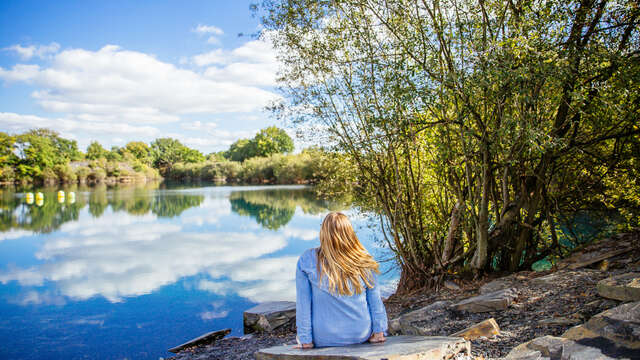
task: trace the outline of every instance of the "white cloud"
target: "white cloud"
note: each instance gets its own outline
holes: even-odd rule
[[[48,45],[40,45],[22,46],[18,44],[6,48],[6,50],[14,51],[16,53],[24,60],[29,60],[35,56],[40,58],[44,58],[47,56],[58,52],[60,48],[60,44],[53,42]]]
[[[309,241],[319,239],[319,231],[315,230],[299,228],[286,227],[283,231],[284,235],[289,238],[290,237],[302,240]]]
[[[48,118],[31,115],[25,115],[13,113],[0,113],[0,128],[16,132],[21,132],[36,128],[49,128],[57,131],[67,138],[77,139],[76,133],[81,132],[96,136],[111,135],[132,136],[151,139],[161,133],[157,128],[150,126],[144,126],[132,125],[122,122],[107,123],[99,121],[92,121],[89,117],[77,116],[73,119],[69,118]],[[84,139],[85,143],[91,139]],[[81,143],[81,147],[87,144]]]
[[[13,267],[0,272],[0,282],[4,284],[15,280],[23,286],[39,286],[47,282],[53,282],[60,295],[73,299],[80,300],[101,296],[113,302],[120,302],[126,297],[148,294],[162,286],[174,283],[182,278],[204,272],[218,278],[232,269],[241,269],[253,266],[250,262],[257,258],[285,247],[286,241],[283,235],[245,232],[188,232],[178,225],[158,223],[153,215],[137,217],[124,213],[107,212],[98,218],[63,224],[55,237],[49,237],[35,256],[44,263],[28,268]],[[31,293],[22,303],[34,303],[45,301],[35,293]]]
[[[204,35],[209,35],[207,42],[211,44],[219,44],[220,42],[217,36],[220,36],[224,34],[223,30],[215,26],[209,25],[198,25],[197,27],[193,29],[193,31],[199,34]]]
[[[215,26],[207,25],[198,25],[193,31],[197,33],[203,34],[207,34],[220,35],[224,34],[223,30]]]
[[[228,316],[229,312],[228,310],[225,310],[221,311],[207,311],[200,313],[200,318],[203,320],[210,320],[224,318]]]
[[[113,122],[115,117],[125,119],[127,123],[153,123],[177,121],[182,114],[215,114],[231,112],[250,112],[259,110],[278,97],[274,93],[246,84],[241,81],[221,82],[190,70],[182,69],[143,53],[125,50],[113,45],[108,45],[97,51],[78,49],[65,50],[55,55],[51,65],[43,68],[33,65],[16,65],[10,70],[0,69],[0,78],[9,81],[21,81],[35,84],[39,89],[32,95],[46,111],[63,112],[109,123]]]
[[[194,64],[201,67],[209,66],[206,70],[204,74],[207,78],[222,82],[238,82],[245,85],[260,86],[272,86],[276,85],[276,80],[278,67],[278,63],[276,57],[276,53],[268,37],[261,39],[250,41],[235,49],[229,50],[215,49],[206,53],[197,55],[191,58]]]
[[[34,235],[35,234],[31,231],[19,229],[11,229],[11,230],[4,232],[0,232],[0,241],[7,240],[18,239],[20,238]]]

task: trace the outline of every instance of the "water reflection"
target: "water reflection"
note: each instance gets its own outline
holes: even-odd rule
[[[82,301],[99,295],[112,302],[121,302],[124,298],[149,294],[163,286],[197,274],[207,274],[208,278],[198,281],[198,289],[222,295],[232,292],[253,301],[259,301],[292,298],[295,257],[259,258],[285,248],[288,238],[316,239],[317,229],[287,227],[298,208],[304,214],[316,215],[338,207],[335,203],[317,199],[309,189],[270,189],[208,193],[177,190],[159,190],[154,184],[114,190],[102,186],[90,189],[74,189],[78,195],[74,204],[53,202],[57,189],[45,189],[43,193],[46,200],[41,207],[26,204],[22,195],[3,192],[2,230],[13,239],[30,233],[15,230],[30,230],[32,234],[53,232],[34,255],[40,263],[29,267],[0,268],[0,282],[4,284],[15,281],[26,289],[14,302],[22,304],[61,304],[64,298]],[[261,227],[254,230],[223,226],[218,222],[235,214],[252,218]],[[181,217],[178,222],[164,222],[159,219]],[[79,216],[86,206],[91,217]],[[265,232],[259,228],[283,231]],[[182,216],[188,208],[195,210]]]
[[[155,184],[111,189],[105,187],[87,188],[65,188],[66,198],[59,204],[56,189],[42,189],[44,200],[42,206],[27,203],[25,193],[6,191],[0,192],[0,340],[22,355],[20,341],[34,336],[30,329],[39,329],[56,317],[57,330],[42,336],[47,339],[58,336],[59,358],[71,358],[88,352],[68,353],[61,349],[74,348],[65,334],[93,334],[87,326],[114,331],[111,346],[105,346],[103,335],[95,334],[94,353],[109,353],[114,348],[129,346],[132,338],[139,339],[138,347],[160,352],[113,355],[104,358],[156,358],[167,355],[161,350],[216,328],[232,327],[236,336],[242,331],[242,311],[255,303],[272,300],[291,300],[295,298],[294,274],[297,257],[303,250],[316,245],[320,222],[327,211],[341,208],[338,204],[317,199],[307,187],[250,187],[162,188]],[[168,322],[157,321],[157,315],[167,313]],[[127,335],[119,335],[122,328],[137,329]],[[159,333],[168,338],[167,343],[160,343]],[[358,235],[372,248],[365,233]],[[75,192],[75,202],[70,202],[69,192]],[[11,335],[19,329],[23,335]],[[23,315],[14,315],[24,309]]]
[[[109,207],[115,212],[123,211],[131,215],[142,216],[150,213],[162,217],[172,218],[178,216],[187,209],[199,206],[204,199],[204,195],[175,192],[168,192],[158,191],[158,183],[134,185],[120,189],[108,189],[105,184],[90,188],[73,186],[59,192],[57,188],[46,188],[41,191],[43,198],[40,206],[37,202],[29,201],[33,193],[17,194],[9,189],[0,192],[0,231],[4,232],[15,229],[29,230],[35,233],[49,233],[59,229],[61,225],[67,222],[78,220],[78,214],[86,205],[90,214],[95,218],[101,217]],[[61,195],[66,193],[70,196]]]
[[[229,198],[233,211],[239,215],[252,217],[257,223],[270,230],[276,230],[281,228],[288,223],[293,218],[296,207],[300,207],[305,214],[318,214],[326,211],[330,209],[340,209],[339,203],[320,199],[315,196],[312,190],[308,189],[303,189],[295,192],[285,189],[269,189],[271,190],[251,191],[236,191],[232,192]]]

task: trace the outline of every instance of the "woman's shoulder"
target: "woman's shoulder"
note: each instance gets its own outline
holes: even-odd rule
[[[300,256],[298,260],[298,262],[299,266],[304,267],[302,268],[311,266],[314,267],[317,260],[317,248],[312,248],[304,251]]]

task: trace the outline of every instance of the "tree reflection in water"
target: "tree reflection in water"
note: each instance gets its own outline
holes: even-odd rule
[[[177,192],[157,192],[158,183],[145,183],[108,188],[104,184],[93,187],[79,186],[75,185],[62,188],[46,188],[35,190],[44,194],[44,200],[41,206],[26,203],[24,196],[19,196],[13,189],[3,189],[0,193],[0,233],[15,229],[29,230],[38,233],[49,233],[59,229],[61,225],[67,222],[77,220],[82,209],[87,206],[90,214],[95,218],[101,217],[109,206],[113,212],[125,211],[129,214],[139,216],[151,213],[161,217],[174,217],[178,216],[187,209],[198,206],[204,201],[204,195],[200,195]],[[57,198],[57,193],[61,189],[67,194],[71,192],[76,193],[75,202],[71,203],[68,196],[60,203]]]
[[[233,191],[229,197],[232,211],[240,215],[254,218],[258,224],[265,228],[272,230],[276,230],[286,225],[293,217],[297,206],[306,214],[317,214],[331,210],[338,210],[342,208],[338,202],[319,199],[317,197],[311,189],[305,188],[292,191],[291,189],[274,189],[239,191]]]

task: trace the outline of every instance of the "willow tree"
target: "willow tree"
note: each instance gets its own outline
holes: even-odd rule
[[[640,73],[637,2],[631,1],[607,1],[367,0],[266,0],[259,7],[267,33],[276,46],[282,64],[281,81],[286,100],[282,107],[300,123],[319,122],[337,148],[349,154],[356,164],[362,198],[380,212],[383,232],[402,267],[401,290],[433,284],[439,275],[454,267],[469,266],[478,272],[492,268],[515,270],[528,265],[560,247],[555,237],[557,216],[603,201],[597,195],[617,189],[613,173],[637,174],[638,125]],[[638,201],[623,195],[616,203],[638,208]],[[629,194],[640,188],[634,183]]]

